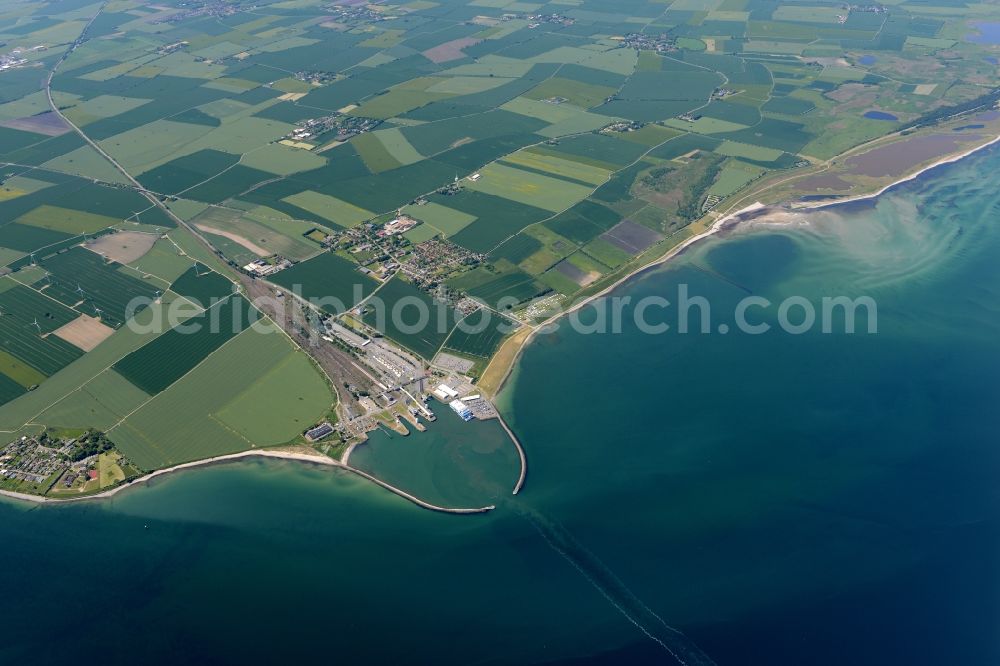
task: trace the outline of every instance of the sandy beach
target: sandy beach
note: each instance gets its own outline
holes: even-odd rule
[[[254,457],[283,459],[337,467],[344,466],[334,460],[325,456],[277,450],[249,450],[180,464],[155,471],[103,492],[79,497],[55,498],[4,490],[0,490],[0,496],[25,501],[47,504],[60,504],[109,498],[125,490],[145,485],[153,479],[187,469]]]
[[[249,450],[180,464],[152,472],[129,482],[103,492],[80,497],[53,498],[10,491],[0,490],[0,497],[40,504],[63,504],[107,499],[129,489],[143,487],[149,484],[153,479],[185,470],[250,458],[267,458],[297,461],[345,470],[363,478],[423,508],[443,513],[462,514],[484,513],[496,508],[492,505],[482,507],[464,508],[443,507],[426,501],[384,481],[358,468],[322,455],[293,451],[271,450]]]

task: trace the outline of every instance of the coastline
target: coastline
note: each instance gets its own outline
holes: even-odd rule
[[[156,478],[194,468],[226,463],[249,458],[266,458],[296,461],[344,470],[359,476],[420,507],[441,513],[462,514],[486,513],[494,509],[494,505],[481,507],[465,508],[442,507],[423,500],[364,471],[328,457],[300,452],[262,449],[264,450],[251,450],[188,462],[157,470],[103,492],[80,497],[54,498],[0,489],[0,497],[42,505],[74,503],[105,500],[129,489],[144,487]]]
[[[592,302],[606,295],[649,270],[659,267],[697,243],[718,233],[737,221],[745,214],[773,207],[783,207],[799,212],[813,211],[864,200],[875,199],[898,186],[916,179],[925,173],[938,167],[956,162],[1000,142],[1000,133],[985,142],[952,154],[945,155],[934,161],[902,175],[872,192],[840,197],[821,202],[812,202],[795,199],[772,204],[765,204],[758,200],[737,210],[727,212],[717,219],[704,231],[688,238],[659,256],[639,266],[600,290],[575,303],[570,307],[555,314],[533,327],[512,356],[492,395],[494,399],[502,392],[522,355],[539,330],[551,325],[564,316],[577,311]],[[751,193],[739,200],[756,196]],[[484,375],[490,370],[488,365]]]
[[[1000,134],[984,143],[967,149],[961,152],[944,156],[939,159],[895,180],[872,193],[845,196],[823,202],[811,202],[795,201],[789,202],[788,206],[797,211],[814,211],[844,204],[878,198],[890,190],[905,183],[915,180],[927,172],[941,166],[957,162],[991,146],[1000,142]]]
[[[575,303],[570,307],[555,314],[533,327],[528,335],[520,343],[520,347],[512,357],[492,396],[494,399],[502,392],[521,356],[539,331],[553,324],[561,318],[579,310],[594,301],[605,296],[643,273],[665,263],[696,243],[712,236],[744,214],[767,208],[766,204],[755,202],[736,211],[727,214],[717,220],[706,230],[688,238],[671,248],[663,254],[636,268],[599,291]],[[488,365],[484,376],[489,369]]]
[[[814,211],[852,202],[875,199],[890,190],[940,166],[956,162],[1000,142],[1000,134],[982,143],[956,153],[945,155],[896,178],[872,192],[844,196],[820,202],[791,199],[785,202],[766,204],[756,199],[748,205],[723,213],[702,231],[689,237],[657,256],[638,266],[601,289],[531,327],[527,335],[516,341],[518,348],[503,361],[502,376],[488,393],[494,399],[502,392],[525,350],[538,332],[552,325],[562,317],[577,311],[596,300],[605,296],[642,274],[666,263],[696,244],[741,222],[746,215],[774,207],[795,211]],[[434,505],[348,464],[353,447],[348,448],[340,461],[316,454],[270,449],[250,450],[183,463],[155,471],[105,491],[80,497],[53,498],[0,489],[0,497],[38,504],[63,504],[107,499],[125,490],[148,485],[153,479],[184,470],[254,457],[291,460],[342,469],[353,473],[423,508],[444,513],[467,514],[490,512],[494,506],[471,508],[451,508]],[[517,494],[523,486],[527,472],[526,453],[501,415],[499,419],[515,444],[520,460],[520,474],[512,494]],[[760,196],[763,190],[758,194],[749,193],[734,204]],[[502,355],[498,351],[493,360],[501,359]],[[483,373],[483,378],[489,372],[492,362]]]
[[[56,498],[4,490],[0,490],[0,496],[40,504],[62,504],[110,498],[125,490],[146,485],[155,478],[187,469],[212,465],[252,457],[274,458],[288,460],[295,460],[328,466],[341,466],[331,458],[284,451],[266,450],[249,450],[246,451],[183,463],[151,472],[108,490],[80,497]]]

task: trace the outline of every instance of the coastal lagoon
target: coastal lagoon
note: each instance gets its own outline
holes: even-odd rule
[[[691,663],[841,666],[882,664],[990,666],[1000,662],[996,625],[1000,615],[1000,421],[1000,224],[1000,150],[994,147],[891,190],[877,200],[784,217],[782,225],[757,223],[705,242],[617,290],[617,296],[674,298],[680,285],[711,303],[711,333],[641,333],[626,316],[621,334],[584,334],[564,325],[529,346],[502,396],[501,407],[528,451],[529,474],[521,495],[509,495],[518,472],[494,424],[461,424],[445,408],[429,433],[402,438],[379,433],[355,454],[358,466],[442,501],[498,505],[489,515],[451,516],[425,510],[345,472],[282,461],[246,461],[170,475],[106,501],[63,506],[0,505],[5,636],[0,659],[41,663],[93,654],[105,662],[218,663],[315,658],[352,663],[676,663],[674,653]],[[776,325],[761,335],[717,332],[745,297],[819,299],[870,296],[878,305],[878,331],[789,334]],[[758,307],[755,322],[778,324],[774,311]],[[580,321],[599,316],[589,307]]]
[[[864,113],[863,117],[868,119],[881,120],[896,122],[900,119],[896,116],[887,112],[875,110],[871,110]]]
[[[978,21],[970,23],[975,31],[965,37],[968,41],[979,44],[1000,44],[1000,22],[992,21]]]

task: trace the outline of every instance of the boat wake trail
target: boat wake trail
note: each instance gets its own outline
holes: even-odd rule
[[[610,604],[646,636],[658,644],[682,666],[715,666],[714,662],[680,631],[670,626],[657,614],[647,606],[596,556],[574,538],[570,532],[553,520],[532,509],[514,502],[518,513],[528,520],[546,543],[550,547],[568,562],[607,599]]]

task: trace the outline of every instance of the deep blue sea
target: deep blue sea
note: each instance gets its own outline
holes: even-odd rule
[[[620,332],[583,333],[564,326],[529,346],[502,398],[502,408],[528,450],[529,475],[523,492],[512,498],[517,460],[496,423],[462,423],[445,408],[429,432],[405,438],[378,434],[355,454],[354,463],[437,502],[457,506],[497,504],[489,515],[455,516],[430,513],[346,473],[286,462],[244,462],[186,472],[120,494],[110,501],[58,507],[0,503],[1,663],[261,663],[610,664],[637,663],[795,666],[1000,665],[1000,296],[1000,150],[991,149],[896,188],[877,200],[760,224],[713,239],[622,287],[614,296],[628,297]],[[872,298],[878,312],[860,318],[854,332],[783,332],[779,303],[791,324],[800,323],[808,306],[836,296]],[[667,333],[642,332],[634,322],[635,305],[650,296],[676,303],[681,286],[710,304],[709,332],[680,333],[670,306],[648,308],[649,323],[671,323]],[[745,316],[772,329],[762,335],[739,332],[735,312],[748,296],[757,299]],[[579,320],[594,324],[599,312],[590,307]]]

